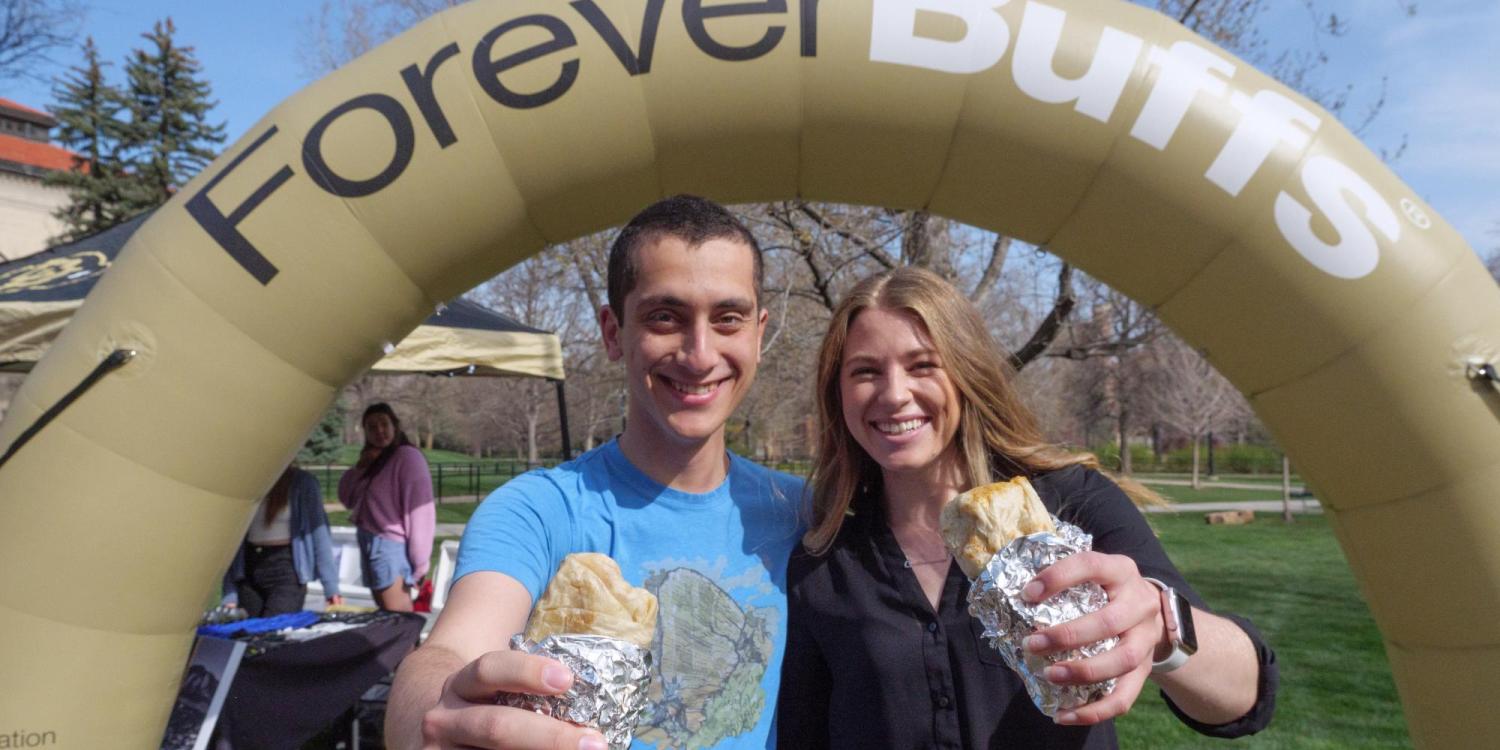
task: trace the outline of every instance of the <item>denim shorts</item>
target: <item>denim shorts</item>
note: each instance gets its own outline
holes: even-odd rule
[[[361,566],[364,584],[374,592],[385,590],[399,581],[404,581],[406,586],[413,586],[416,582],[412,576],[412,569],[406,554],[406,546],[404,542],[387,539],[371,533],[361,528],[357,530],[357,538],[361,553]]]

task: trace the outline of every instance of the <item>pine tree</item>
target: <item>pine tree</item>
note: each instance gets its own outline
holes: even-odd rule
[[[214,146],[225,141],[225,124],[212,125],[207,121],[208,113],[218,103],[211,100],[211,85],[200,77],[202,69],[191,48],[174,43],[175,26],[170,18],[155,24],[153,31],[142,35],[147,42],[146,48],[132,51],[126,64],[128,121],[123,141],[137,184],[129,196],[133,209],[142,210],[160,205],[217,155]]]
[[[70,69],[70,74],[55,85],[53,94],[56,101],[51,113],[60,121],[56,138],[60,144],[76,153],[73,170],[52,172],[46,179],[48,184],[66,187],[70,202],[53,213],[67,228],[57,241],[70,241],[102,231],[122,221],[131,214],[123,205],[127,181],[118,151],[123,124],[118,116],[125,106],[123,94],[105,81],[104,67],[93,39],[89,37],[83,46],[84,64]]]
[[[335,460],[340,454],[343,447],[343,429],[345,418],[345,410],[339,402],[335,401],[325,413],[319,423],[308,437],[297,458],[298,462],[304,465],[325,465]]]

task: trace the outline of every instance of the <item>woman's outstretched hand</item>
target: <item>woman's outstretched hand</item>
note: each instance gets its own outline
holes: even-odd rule
[[[1105,607],[1069,622],[1038,630],[1022,643],[1029,653],[1043,654],[1073,650],[1114,636],[1121,640],[1113,649],[1094,657],[1052,665],[1045,670],[1044,677],[1053,683],[1066,685],[1095,683],[1114,678],[1117,685],[1108,696],[1092,703],[1061,712],[1054,718],[1058,724],[1087,725],[1099,723],[1127,713],[1140,693],[1152,667],[1155,651],[1165,641],[1160,590],[1143,578],[1131,557],[1089,551],[1067,557],[1041,571],[1022,591],[1022,597],[1031,602],[1042,601],[1074,586],[1091,580],[1101,586],[1110,600]]]

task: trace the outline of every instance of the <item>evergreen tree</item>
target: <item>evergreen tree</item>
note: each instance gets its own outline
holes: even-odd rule
[[[118,116],[124,107],[123,93],[105,81],[103,67],[94,40],[89,36],[83,46],[84,60],[82,65],[70,69],[70,74],[55,85],[53,94],[56,101],[51,113],[60,121],[56,138],[60,144],[76,153],[73,169],[50,173],[45,180],[48,184],[66,187],[70,202],[53,213],[67,228],[57,241],[72,241],[107,229],[130,216],[123,205],[127,178],[117,151],[123,125]]]
[[[305,465],[325,465],[335,460],[339,455],[343,446],[343,430],[345,418],[345,410],[339,402],[335,401],[308,437],[297,457],[299,463]]]
[[[128,123],[125,128],[123,142],[136,182],[128,197],[134,210],[143,210],[160,205],[218,154],[214,147],[225,141],[225,125],[208,123],[208,112],[218,103],[211,100],[211,85],[200,77],[202,69],[191,48],[174,43],[175,26],[170,18],[155,24],[153,31],[142,35],[147,42],[146,48],[133,50],[126,63]]]

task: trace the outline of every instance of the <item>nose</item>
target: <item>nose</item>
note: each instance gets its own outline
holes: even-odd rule
[[[896,407],[904,405],[911,400],[910,381],[903,367],[891,367],[881,379],[879,391],[877,395],[878,402],[881,406],[890,407]]]
[[[711,371],[718,363],[720,356],[716,345],[712,328],[706,320],[701,320],[694,323],[685,337],[681,351],[681,361],[684,366],[697,373],[705,373]]]

